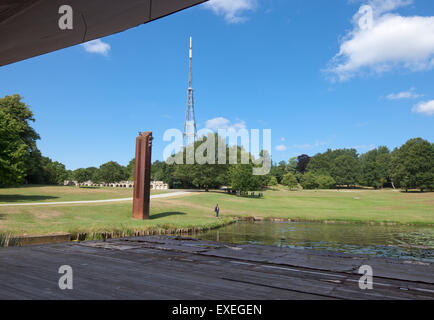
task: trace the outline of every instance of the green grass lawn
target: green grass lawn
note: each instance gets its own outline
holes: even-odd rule
[[[228,216],[248,217],[281,218],[297,220],[316,221],[366,222],[385,223],[422,224],[434,224],[434,193],[404,193],[399,191],[385,190],[317,190],[289,191],[282,188],[274,191],[266,191],[264,198],[242,198],[230,195],[214,193],[193,196],[183,199],[181,203],[204,207],[214,205],[218,202],[222,214]]]
[[[379,223],[386,222],[408,224],[434,224],[434,193],[406,193],[390,190],[317,190],[289,191],[282,189],[274,191],[266,191],[263,199],[242,198],[220,194],[209,194],[202,196],[193,196],[188,199],[189,203],[196,205],[218,202],[223,215],[248,217],[281,218],[297,220],[318,221],[374,222]]]
[[[270,190],[264,192],[264,198],[244,198],[217,192],[201,193],[170,198],[151,199],[151,220],[139,221],[131,219],[132,210],[131,203],[113,203],[12,207],[0,207],[0,234],[44,234],[56,232],[87,233],[110,232],[130,234],[137,231],[163,229],[181,229],[217,227],[229,222],[234,217],[284,218],[293,220],[379,223],[434,224],[434,193],[405,193],[389,190],[380,191],[366,190],[353,190],[289,191],[282,189],[274,191]],[[96,200],[102,199],[130,197],[132,191],[127,189],[108,188],[92,189],[81,189],[74,187],[27,187],[23,188],[0,189],[0,197],[3,203],[42,201]],[[217,202],[220,206],[222,219],[215,219],[213,210]]]
[[[146,230],[167,229],[177,229],[206,228],[219,226],[223,224],[223,220],[214,218],[211,211],[207,213],[198,209],[168,205],[152,199],[151,220],[141,221],[132,219],[132,205],[128,203],[85,205],[55,205],[48,207],[0,207],[0,233],[17,235],[32,234],[45,234],[57,232],[69,232],[74,234],[79,233],[125,232],[129,234]]]
[[[17,188],[0,188],[0,204],[5,203],[47,202],[59,202],[68,201],[91,200],[100,200],[132,197],[133,192],[132,188],[95,187],[84,187],[80,188],[75,186],[43,186],[31,185]],[[153,190],[150,194],[157,194],[167,192],[169,192],[164,190]]]
[[[209,228],[220,226],[228,222],[214,217],[212,208],[206,215],[202,210],[169,204],[154,199],[151,203],[151,219],[146,221],[132,220],[132,204],[127,202],[119,203],[79,204],[39,206],[14,206],[0,207],[0,235],[20,235],[47,234],[57,232],[69,232],[74,234],[83,233],[106,233],[129,234],[150,230],[154,231],[160,229],[183,230]],[[132,188],[86,188],[55,186],[28,186],[20,188],[0,188],[0,203],[47,202],[90,200],[99,200],[132,197]],[[173,191],[155,190],[150,194],[158,194]]]

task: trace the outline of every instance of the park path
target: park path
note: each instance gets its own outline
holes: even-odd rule
[[[108,199],[104,200],[94,200],[74,201],[54,202],[22,203],[4,204],[0,204],[0,206],[30,206],[51,205],[74,204],[88,204],[97,203],[116,202],[131,201],[134,199],[131,197],[129,198]],[[151,199],[171,197],[183,195],[193,192],[191,191],[182,191],[178,192],[172,192],[153,195],[150,196]]]

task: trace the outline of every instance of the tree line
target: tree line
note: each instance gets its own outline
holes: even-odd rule
[[[415,138],[409,140],[400,147],[391,151],[385,146],[378,147],[363,154],[359,155],[356,149],[336,149],[317,154],[311,157],[305,154],[292,158],[288,162],[284,161],[273,163],[269,174],[262,176],[252,176],[253,162],[247,165],[239,164],[232,165],[226,164],[211,165],[211,164],[171,165],[158,161],[153,164],[152,170],[154,177],[167,183],[172,187],[213,188],[224,186],[243,191],[256,190],[269,186],[284,185],[293,190],[300,186],[304,189],[328,189],[342,187],[371,187],[375,189],[387,187],[401,188],[407,191],[410,189],[433,190],[434,186],[434,144],[421,138]],[[217,159],[219,150],[215,151]],[[243,150],[239,147],[239,153]]]
[[[409,189],[434,190],[434,144],[420,138],[415,138],[409,140],[400,147],[391,151],[385,146],[378,147],[363,154],[359,155],[355,149],[346,149],[328,150],[323,153],[319,153],[312,157],[305,155],[290,159],[288,163],[283,161],[273,167],[271,174],[275,177],[271,179],[273,185],[279,183],[295,189],[299,184],[305,189],[326,189],[347,186],[345,187],[365,186],[377,189],[387,187],[400,188],[408,191]]]
[[[291,189],[301,187],[305,189],[326,189],[344,186],[348,187],[363,186],[376,188],[391,187],[407,190],[411,189],[430,190],[434,189],[434,144],[421,138],[415,138],[408,141],[402,146],[391,151],[385,146],[379,147],[363,154],[359,155],[355,149],[344,149],[330,150],[311,156],[305,154],[277,163],[272,163],[270,174],[259,176],[252,175],[252,170],[255,165],[255,158],[249,154],[249,163],[223,164],[169,164],[164,161],[155,161],[151,167],[151,180],[164,181],[171,188],[217,188],[225,186],[242,191],[251,191],[281,184]],[[30,125],[35,120],[32,112],[19,95],[0,97],[0,186],[11,186],[23,184],[63,184],[64,180],[73,180],[81,183],[89,180],[95,183],[112,183],[134,179],[134,158],[125,167],[111,160],[98,167],[80,168],[73,171],[65,169],[65,165],[42,155],[35,142],[41,137]],[[230,148],[235,148],[239,160],[245,151],[241,146],[230,146],[226,144],[226,159],[229,159]],[[217,162],[219,151],[216,143],[215,156]],[[201,142],[196,142],[194,146],[195,150],[200,146]],[[262,150],[260,157],[270,156]],[[185,159],[185,150],[181,150],[181,156]],[[216,134],[215,141],[222,138]]]
[[[35,142],[40,139],[39,134],[32,128],[30,124],[35,121],[33,114],[27,105],[20,100],[22,99],[18,94],[11,95],[0,98],[0,186],[14,185],[19,185],[24,183],[41,184],[61,184],[68,176],[68,172],[63,164],[42,155]]]
[[[41,136],[33,129],[31,125],[35,120],[33,113],[28,106],[22,100],[22,96],[15,94],[11,96],[7,95],[0,99],[0,186],[16,186],[24,184],[33,184],[62,185],[65,180],[75,180],[81,183],[90,180],[97,183],[102,182],[112,183],[124,180],[133,179],[134,170],[134,166],[129,165],[125,167],[113,161],[108,162],[98,167],[80,168],[74,171],[66,169],[65,165],[42,155],[41,151],[37,147],[37,141]]]

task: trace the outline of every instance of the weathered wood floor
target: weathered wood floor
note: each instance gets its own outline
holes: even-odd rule
[[[97,241],[5,248],[0,249],[0,299],[220,299],[434,299],[434,265],[399,260],[341,254],[314,250],[286,249],[264,246],[236,246],[198,240],[162,236],[150,237],[115,239],[104,242]],[[358,283],[360,276],[357,271],[361,265],[371,265],[374,273],[374,290],[360,290]],[[58,283],[60,276],[58,270],[61,265],[70,265],[73,269],[73,290],[59,290]]]

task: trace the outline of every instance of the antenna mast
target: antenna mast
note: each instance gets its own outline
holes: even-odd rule
[[[190,144],[194,143],[196,135],[196,127],[194,109],[194,103],[192,83],[192,37],[190,37],[189,61],[189,80],[188,93],[187,106],[185,122],[183,135],[184,137],[184,145],[185,147]]]

